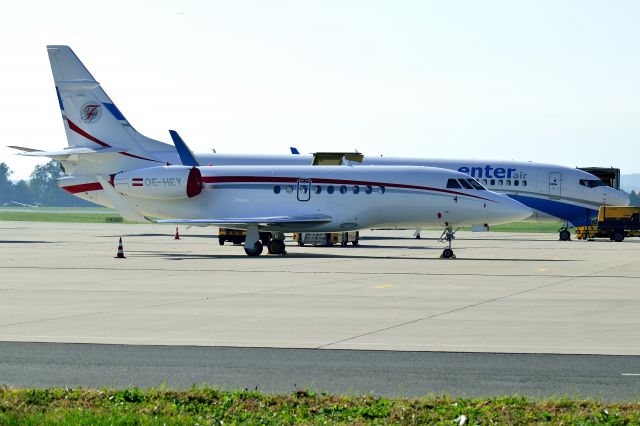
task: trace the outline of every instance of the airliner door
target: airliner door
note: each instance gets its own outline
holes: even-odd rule
[[[563,173],[553,172],[549,174],[549,198],[560,198],[561,196],[562,174]]]
[[[309,179],[299,179],[297,183],[297,197],[299,201],[309,201],[310,197],[311,189],[311,180]]]

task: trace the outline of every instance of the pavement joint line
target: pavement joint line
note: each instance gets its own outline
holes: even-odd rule
[[[326,349],[329,347],[366,336],[413,324],[419,322],[424,321],[461,311],[512,297],[531,292],[544,288],[560,285],[573,281],[579,278],[585,278],[604,271],[625,266],[639,262],[638,260],[620,265],[594,272],[586,276],[578,276],[555,282],[527,289],[513,293],[460,307],[455,309],[401,323],[364,333],[334,342],[319,346],[315,349]]]
[[[142,306],[119,309],[108,310],[97,312],[91,312],[55,317],[45,318],[29,321],[24,321],[12,323],[0,324],[0,327],[7,327],[53,321],[64,319],[87,317],[107,314],[130,311],[145,309],[150,308],[174,305],[208,300],[208,297],[201,298],[164,303]]]
[[[569,278],[575,279],[582,278],[608,278],[639,279],[639,276],[619,275],[595,275],[601,272],[611,269],[617,268],[639,262],[635,261],[629,263],[587,274],[575,275],[571,276],[554,274],[490,274],[468,273],[453,273],[445,272],[441,273],[423,272],[365,272],[343,271],[306,271],[251,269],[191,269],[135,268],[128,269],[99,267],[52,267],[22,266],[0,266],[0,270],[18,269],[47,270],[55,270],[88,271],[92,270],[101,271],[120,271],[125,273],[129,271],[164,272],[174,272],[178,273],[185,272],[202,272],[263,273],[311,274],[365,275],[370,276],[387,275],[410,276],[473,276],[503,278],[524,278],[528,277]]]

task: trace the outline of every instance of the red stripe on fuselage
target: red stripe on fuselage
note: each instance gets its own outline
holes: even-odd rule
[[[469,197],[494,202],[494,200],[489,199],[475,195],[444,189],[416,185],[393,183],[365,181],[319,178],[308,178],[314,183],[323,184],[346,185],[364,185],[392,187],[396,188],[411,189],[438,192],[449,194]],[[290,183],[296,183],[301,178],[292,177],[234,176],[202,176],[202,183],[261,183],[268,182],[279,183],[283,182]]]
[[[89,183],[73,185],[62,187],[64,190],[72,194],[77,194],[75,193],[94,191],[103,189],[101,184],[98,181],[93,183]]]

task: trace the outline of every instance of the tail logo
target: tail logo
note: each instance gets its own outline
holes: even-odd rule
[[[81,121],[85,123],[91,123],[97,121],[101,116],[102,112],[102,108],[101,104],[94,102],[87,102],[81,107],[80,114]]]

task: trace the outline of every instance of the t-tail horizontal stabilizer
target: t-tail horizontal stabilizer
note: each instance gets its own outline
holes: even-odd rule
[[[169,130],[172,139],[183,165],[195,167],[199,166],[199,164],[195,157],[193,153],[182,139],[177,132],[173,130]]]

